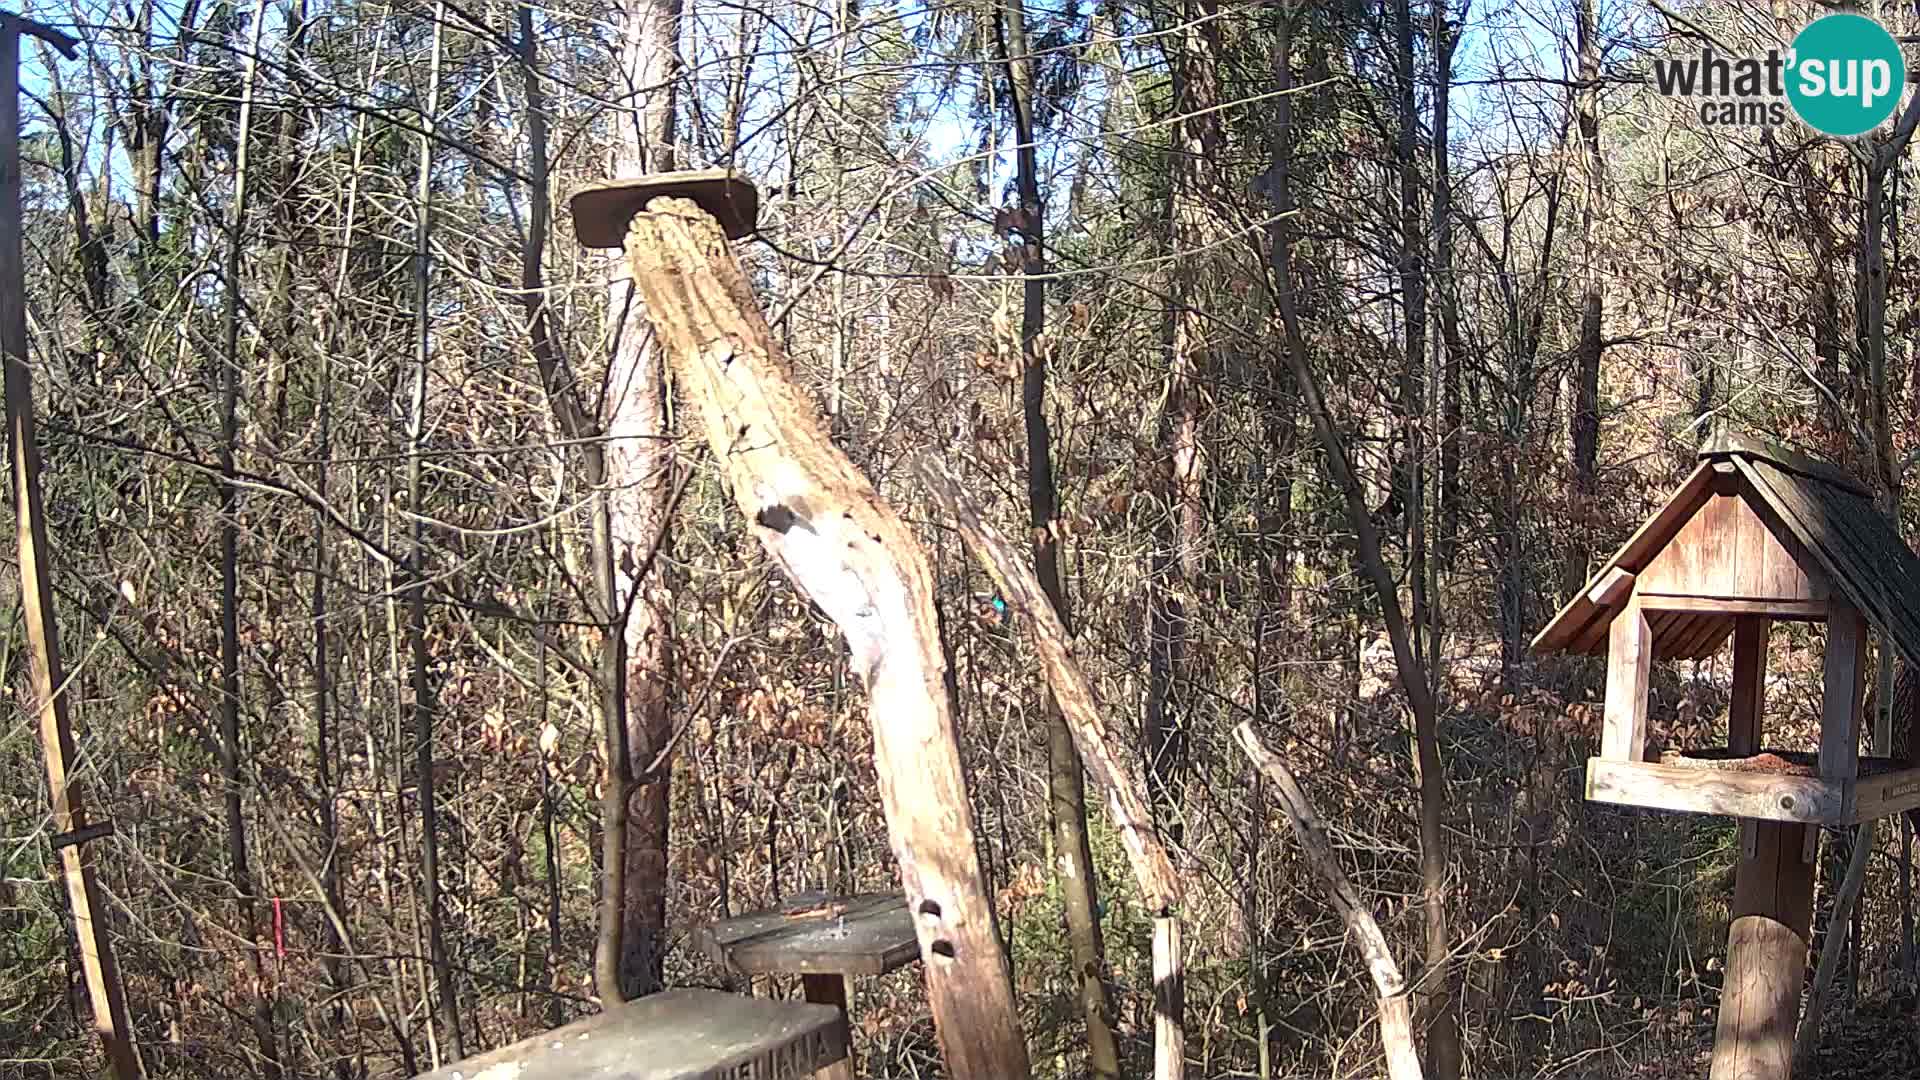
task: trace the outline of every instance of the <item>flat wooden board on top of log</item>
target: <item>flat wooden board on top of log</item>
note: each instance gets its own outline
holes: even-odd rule
[[[823,893],[803,893],[778,908],[736,916],[695,929],[693,942],[716,962],[743,974],[808,974],[881,975],[919,959],[918,941],[904,897],[896,892],[836,898]]]
[[[1754,754],[1738,754],[1726,748],[1702,748],[1683,750],[1669,748],[1661,752],[1659,764],[1709,770],[1768,773],[1776,775],[1816,777],[1821,775],[1818,765],[1818,755],[1810,752],[1764,749]],[[1888,773],[1904,767],[1903,763],[1890,758],[1862,756],[1858,760],[1860,776],[1865,777]]]

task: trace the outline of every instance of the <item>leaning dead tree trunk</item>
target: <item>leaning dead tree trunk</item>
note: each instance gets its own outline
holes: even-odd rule
[[[573,205],[579,238],[590,247],[623,241],[633,278],[680,386],[696,405],[711,448],[753,533],[794,584],[829,616],[847,638],[851,670],[868,686],[880,794],[925,965],[929,999],[949,1073],[961,1077],[1026,1078],[1030,1067],[992,908],[980,868],[932,601],[933,580],[925,554],[905,523],[831,439],[815,404],[792,380],[790,367],[726,241],[751,230],[758,199],[752,186],[723,172],[672,174],[600,185],[576,196]]]
[[[1339,863],[1307,795],[1287,766],[1260,742],[1248,721],[1235,728],[1235,739],[1262,774],[1271,782],[1301,849],[1302,855],[1327,886],[1328,896],[1357,942],[1379,996],[1380,1025],[1390,1080],[1422,1080],[1423,1073],[1412,1033],[1412,1013],[1405,980],[1375,919]]]
[[[1159,1080],[1174,1080],[1184,1073],[1184,1030],[1179,1018],[1184,976],[1179,922],[1175,909],[1181,890],[1168,850],[1153,826],[1146,783],[1118,752],[1118,741],[1109,734],[1092,684],[1071,654],[1066,628],[1040,578],[1004,537],[986,523],[956,476],[924,457],[914,467],[944,515],[951,520],[1005,599],[1031,632],[1055,700],[1089,771],[1104,796],[1145,902],[1154,914],[1152,950],[1155,1007],[1154,1076]]]

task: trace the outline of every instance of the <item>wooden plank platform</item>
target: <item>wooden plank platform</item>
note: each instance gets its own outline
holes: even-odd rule
[[[798,1080],[846,1058],[849,1039],[843,1013],[831,1006],[753,998],[707,990],[672,990],[656,994],[511,1045],[422,1075],[421,1080]]]
[[[1864,777],[1833,779],[1801,774],[1803,770],[1755,769],[1622,761],[1590,757],[1587,769],[1586,798],[1594,801],[1666,810],[1838,827],[1856,824],[1920,807],[1920,768],[1896,769]]]
[[[920,959],[914,924],[903,897],[896,892],[841,897],[816,892],[797,894],[779,908],[746,914],[701,927],[692,934],[693,943],[717,962],[743,974],[810,974],[881,975]]]

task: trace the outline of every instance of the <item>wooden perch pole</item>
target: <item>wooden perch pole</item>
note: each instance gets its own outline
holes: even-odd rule
[[[22,235],[19,92],[20,35],[28,33],[47,41],[71,60],[78,44],[64,34],[9,13],[0,13],[0,349],[5,356],[4,392],[23,604],[29,641],[28,707],[38,714],[56,833],[71,842],[57,844],[96,1030],[117,1080],[134,1080],[145,1074],[131,1037],[123,994],[107,929],[108,915],[86,851],[86,840],[111,831],[110,822],[88,822],[84,789],[76,768],[77,749],[69,718],[51,582],[51,556],[40,487],[40,456],[37,444],[28,351]]]
[[[1406,984],[1386,940],[1370,910],[1341,867],[1307,795],[1287,766],[1258,740],[1249,721],[1241,723],[1233,736],[1256,767],[1271,783],[1301,848],[1302,855],[1327,886],[1328,896],[1357,942],[1379,996],[1380,1024],[1390,1080],[1422,1080],[1422,1068],[1413,1039],[1411,1008]]]
[[[584,244],[623,239],[631,273],[681,388],[696,403],[711,449],[751,530],[792,582],[833,620],[848,640],[852,670],[868,686],[878,777],[890,835],[923,956],[930,1004],[950,1076],[1024,1079],[1030,1067],[992,907],[981,873],[933,606],[933,580],[925,554],[905,523],[831,439],[814,403],[792,380],[790,369],[726,240],[752,231],[758,196],[746,181],[722,171],[670,174],[594,186],[573,199],[576,230]]]

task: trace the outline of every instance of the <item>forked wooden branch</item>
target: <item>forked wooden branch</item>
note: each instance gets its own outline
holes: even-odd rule
[[[716,461],[724,467],[731,494],[764,548],[800,590],[823,609],[848,639],[854,671],[868,689],[881,797],[925,965],[930,1004],[951,1076],[1026,1078],[1029,1065],[991,904],[980,869],[932,601],[933,581],[924,551],[900,517],[830,438],[817,406],[797,385],[717,219],[690,199],[662,193],[651,198],[626,229],[626,254],[637,289],[680,386],[695,403]]]
[[[1235,739],[1262,775],[1274,786],[1276,797],[1289,821],[1304,858],[1325,883],[1329,897],[1357,941],[1379,996],[1381,1030],[1391,1080],[1421,1080],[1422,1070],[1413,1041],[1411,1013],[1405,980],[1373,915],[1342,869],[1309,798],[1287,766],[1258,740],[1250,722],[1243,722],[1234,731]]]
[[[1145,898],[1156,913],[1168,911],[1178,902],[1181,886],[1166,848],[1152,827],[1143,782],[1122,756],[1104,720],[1102,710],[1089,679],[1071,655],[1067,634],[1030,564],[983,516],[965,493],[958,478],[941,463],[923,455],[912,464],[915,472],[927,487],[944,516],[951,519],[1010,607],[1022,616],[1033,637],[1048,680],[1092,779],[1105,797],[1109,813],[1120,832],[1134,874]]]

